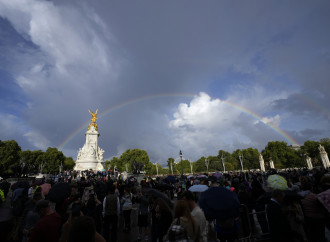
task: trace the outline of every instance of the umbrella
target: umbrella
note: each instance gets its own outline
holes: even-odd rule
[[[165,179],[167,179],[167,181],[174,183],[176,182],[176,180],[174,176],[169,176]]]
[[[221,173],[220,172],[217,172],[213,173],[213,175],[214,176],[218,179],[221,177]]]
[[[156,186],[157,189],[162,191],[167,190],[171,190],[175,188],[170,185],[165,183],[161,183]]]
[[[208,188],[208,186],[204,185],[194,185],[190,187],[189,190],[189,191],[194,192],[203,192],[207,190]]]
[[[225,188],[221,187],[211,187],[201,194],[199,205],[203,209],[206,219],[223,219],[231,217],[235,217],[239,215],[238,214],[240,203],[235,193],[230,191]]]
[[[51,188],[51,184],[47,183],[45,183],[39,186],[42,188],[42,194],[45,196],[48,194]]]
[[[70,183],[61,182],[60,183],[56,183],[50,190],[48,194],[48,198],[50,201],[57,202],[61,202],[65,200],[65,198],[69,197],[71,193],[71,188],[69,184]]]
[[[190,175],[186,177],[189,179],[195,177],[192,175]]]
[[[330,189],[327,190],[317,195],[317,199],[321,202],[328,211],[329,213],[330,211]]]
[[[21,181],[19,181],[15,183],[11,186],[11,189],[14,190],[17,188],[29,188],[30,186],[29,182],[25,180]]]
[[[267,180],[268,184],[269,187],[273,189],[287,190],[288,188],[287,182],[285,178],[279,175],[270,175]]]
[[[146,190],[146,195],[151,196],[155,198],[160,198],[164,200],[169,206],[171,208],[173,208],[173,205],[171,201],[166,195],[159,191],[155,189],[151,189],[151,188]]]

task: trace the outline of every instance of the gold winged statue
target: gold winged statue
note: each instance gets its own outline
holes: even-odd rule
[[[88,110],[91,115],[92,115],[91,122],[93,122],[89,124],[88,129],[89,130],[93,125],[96,131],[97,129],[98,131],[98,125],[95,123],[97,118],[98,109],[94,112],[96,113],[94,113],[89,110]]]

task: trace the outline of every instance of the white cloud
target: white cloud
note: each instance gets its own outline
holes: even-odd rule
[[[262,122],[266,124],[270,124],[274,126],[279,127],[281,119],[279,114],[275,115],[274,117],[263,117],[261,120]]]
[[[265,143],[265,139],[270,139],[279,135],[264,124],[271,124],[278,127],[280,124],[280,115],[276,115],[272,117],[264,117],[259,120],[257,120],[248,113],[243,111],[234,104],[218,99],[213,99],[207,94],[202,92],[197,96],[193,98],[189,104],[183,103],[179,104],[177,110],[173,115],[174,119],[169,122],[169,127],[174,137],[177,144],[182,147],[195,158],[201,155],[212,154],[216,154],[219,149],[227,149],[232,150],[234,146],[246,147],[250,145],[259,147],[264,147]],[[247,95],[244,97],[241,95],[240,103],[248,104],[251,98],[257,101],[256,97]],[[264,91],[264,96],[258,94],[259,101],[264,100],[266,96],[270,100],[272,99]],[[270,104],[262,101],[264,109]],[[230,99],[236,99],[236,96],[230,96]]]
[[[26,133],[25,132],[24,137],[26,137],[29,142],[30,143],[36,147],[36,148],[45,150],[46,149],[50,146],[50,144],[49,140],[44,137],[43,136],[43,135],[35,131],[30,131]]]

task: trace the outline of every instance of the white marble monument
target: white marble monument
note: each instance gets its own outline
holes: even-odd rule
[[[265,172],[265,168],[263,156],[260,154],[259,157],[260,166],[260,170],[263,172]]]
[[[309,170],[313,169],[313,165],[312,164],[311,159],[307,154],[306,158],[306,162],[307,162],[308,169],[311,169]]]
[[[320,152],[321,159],[324,167],[326,169],[330,167],[330,164],[329,159],[327,153],[322,145],[320,144],[318,148]]]
[[[74,166],[74,170],[78,170],[80,171],[85,170],[89,170],[91,169],[95,171],[100,171],[105,168],[104,167],[104,162],[103,158],[104,150],[99,147],[98,144],[98,139],[99,135],[98,128],[97,124],[95,123],[97,118],[97,109],[95,113],[89,111],[92,116],[92,120],[91,118],[92,123],[89,124],[87,132],[85,133],[86,139],[86,141],[83,147],[79,149],[75,167]]]
[[[275,169],[274,163],[272,159],[271,158],[269,164],[270,162],[270,167],[271,169]]]

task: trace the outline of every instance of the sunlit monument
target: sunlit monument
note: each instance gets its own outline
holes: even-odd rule
[[[259,156],[260,170],[263,172],[265,172],[265,168],[263,156],[260,154]]]
[[[330,167],[330,164],[329,159],[327,153],[322,145],[320,144],[318,148],[320,152],[321,159],[324,167],[326,169]]]
[[[90,114],[92,115],[91,122],[88,127],[86,134],[85,132],[86,140],[86,141],[83,147],[79,149],[77,157],[76,164],[74,168],[74,170],[87,170],[91,169],[95,171],[100,171],[105,168],[104,167],[104,162],[103,158],[104,150],[99,147],[98,144],[98,136],[100,135],[98,131],[98,125],[96,124],[97,114],[98,110],[94,113],[89,110]]]

